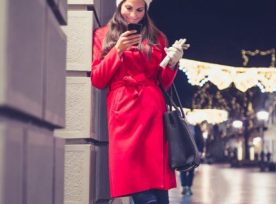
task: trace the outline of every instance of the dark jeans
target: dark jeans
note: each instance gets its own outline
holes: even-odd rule
[[[134,203],[135,204],[169,204],[168,191],[166,190],[159,190],[155,189],[157,190],[150,190],[137,193],[133,194],[132,196]]]
[[[194,174],[194,170],[194,169],[187,172],[180,172],[180,177],[182,187],[183,186],[187,186],[191,187],[193,182]]]

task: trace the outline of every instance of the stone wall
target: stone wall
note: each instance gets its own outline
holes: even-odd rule
[[[63,127],[65,123],[65,76],[66,36],[59,25],[66,25],[67,19],[67,0],[29,0],[25,1],[15,0],[1,0],[0,5],[0,108],[0,204],[59,204],[63,203],[64,185],[64,139],[53,137],[54,129]]]

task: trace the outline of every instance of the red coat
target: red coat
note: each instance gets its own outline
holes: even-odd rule
[[[135,48],[125,51],[120,58],[115,48],[112,48],[105,57],[101,61],[101,52],[103,39],[107,31],[107,27],[98,28],[94,33],[93,42],[93,58],[91,79],[93,86],[100,88],[109,87],[107,98],[108,130],[109,130],[109,161],[110,191],[112,197],[118,197],[150,189],[163,189],[167,190],[176,186],[175,173],[169,168],[168,157],[168,146],[167,141],[163,133],[163,122],[162,117],[163,113],[166,109],[164,98],[158,84],[158,76],[166,89],[171,85],[176,73],[169,68],[162,69],[159,64],[165,55],[164,49],[166,42],[165,38],[160,35],[159,40],[161,47],[154,46],[150,60],[146,55]]]

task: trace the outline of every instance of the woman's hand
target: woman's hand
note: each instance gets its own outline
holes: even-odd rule
[[[140,43],[142,39],[142,35],[140,34],[134,34],[137,32],[134,30],[130,30],[132,31],[127,31],[121,34],[116,44],[115,43],[115,47],[120,55],[126,50],[131,47],[131,46],[136,45]]]
[[[181,58],[182,58],[183,54],[183,48],[179,46],[171,46],[173,47],[165,48],[165,53],[166,51],[167,57],[168,55],[170,59],[168,64],[170,68],[175,69],[175,67],[178,63]]]

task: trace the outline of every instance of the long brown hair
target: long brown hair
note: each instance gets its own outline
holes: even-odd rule
[[[102,57],[103,57],[108,53],[110,49],[114,47],[119,38],[120,35],[127,30],[127,22],[126,22],[121,14],[121,10],[122,4],[127,0],[123,0],[118,6],[113,16],[110,20],[108,24],[108,31],[104,39],[103,44],[102,53]],[[147,5],[145,2],[145,14],[143,18],[140,22],[143,26],[141,33],[142,35],[142,41],[145,40],[147,41],[149,46],[156,45],[157,45],[158,41],[157,40],[159,35],[161,35],[161,31],[156,27],[148,14],[147,9]],[[144,45],[140,43],[138,47],[143,51],[150,57],[151,55],[151,49],[148,47],[142,46]]]

